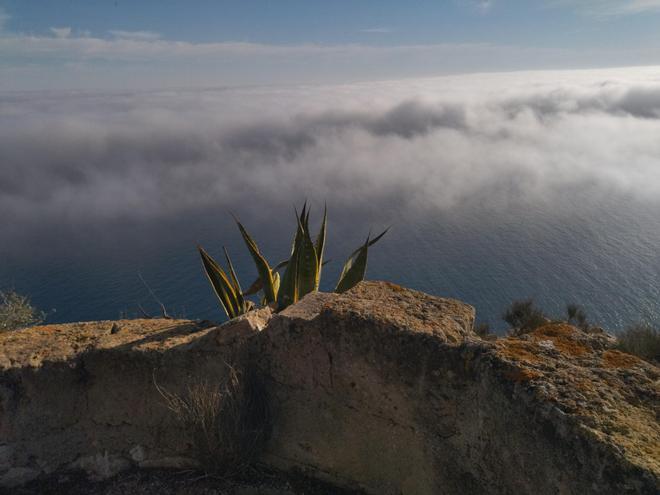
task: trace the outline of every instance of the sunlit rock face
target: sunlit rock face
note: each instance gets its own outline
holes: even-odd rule
[[[170,391],[181,391],[196,380],[223,380],[227,362],[240,369],[251,366],[264,382],[272,415],[272,428],[262,461],[283,470],[299,470],[339,486],[380,494],[495,493],[658,493],[660,429],[657,420],[659,368],[612,349],[612,341],[605,333],[588,334],[566,324],[549,324],[526,336],[485,342],[473,333],[474,308],[458,301],[433,297],[388,283],[369,281],[342,295],[317,293],[276,315],[265,309],[216,328],[186,321],[138,320],[38,327],[0,336],[0,478],[5,485],[18,484],[35,477],[74,468],[86,470],[93,477],[104,477],[131,466],[177,466],[195,464],[184,432],[163,403],[155,384]]]
[[[550,324],[523,338],[507,338],[488,344],[472,333],[474,310],[463,303],[429,296],[390,284],[367,282],[346,295],[317,294],[275,317],[260,338],[268,363],[266,375],[271,376],[275,410],[275,426],[267,459],[280,467],[303,467],[319,476],[365,489],[368,493],[654,493],[657,488],[660,458],[657,446],[660,432],[654,413],[658,397],[654,382],[660,376],[656,367],[611,349],[611,339],[605,334],[588,334],[568,325]]]

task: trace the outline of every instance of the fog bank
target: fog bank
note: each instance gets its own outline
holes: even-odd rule
[[[628,195],[638,201],[656,201],[660,192],[660,80],[658,71],[642,68],[601,71],[575,71],[476,75],[332,86],[226,88],[148,92],[12,92],[0,94],[0,210],[5,220],[0,242],[48,226],[86,224],[127,218],[153,221],[206,208],[270,211],[269,207],[288,205],[311,196],[343,210],[388,203],[413,212],[418,209],[446,211],[475,203],[504,211],[512,205],[531,204],[548,208],[561,207],[567,194]]]

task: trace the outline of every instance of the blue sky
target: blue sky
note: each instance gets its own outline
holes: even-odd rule
[[[601,67],[630,65],[652,65],[660,62],[660,0],[446,0],[442,1],[340,0],[259,0],[225,1],[127,0],[0,0],[0,89],[46,89],[112,87],[200,86],[281,83],[315,83],[411,77],[462,72]]]

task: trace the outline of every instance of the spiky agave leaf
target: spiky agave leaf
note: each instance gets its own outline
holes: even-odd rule
[[[368,256],[369,238],[367,238],[366,242],[348,258],[343,268],[337,285],[335,289],[335,293],[342,293],[348,291],[358,283],[363,280],[366,273],[367,261]]]
[[[288,264],[289,260],[288,259],[280,262],[272,269],[273,275]]]
[[[292,252],[281,280],[280,289],[278,293],[278,310],[281,310],[298,301],[298,264],[300,253],[302,236],[300,220],[297,220],[297,228],[292,247]],[[295,218],[299,219],[297,213]]]
[[[315,290],[319,289],[322,268],[324,264],[323,260],[325,244],[327,229],[327,204],[324,208],[324,213],[322,222],[319,233],[316,239],[315,243],[315,247],[317,258],[317,271],[315,283]]]
[[[303,227],[306,213],[306,206],[307,208],[306,201],[303,206],[302,212],[299,216],[297,210],[294,206],[294,210],[296,214],[296,220],[297,224],[296,233],[292,246],[292,255],[296,248],[299,244],[303,234],[302,225]]]
[[[247,290],[243,292],[243,296],[250,296],[258,293],[262,288],[263,284],[259,276],[250,286]],[[278,272],[289,263],[289,259],[279,262],[272,270],[273,278],[275,281],[276,275],[279,280],[279,276]],[[277,286],[275,292],[278,293]]]
[[[273,278],[273,283],[276,295],[277,294],[279,294],[279,291],[281,280],[279,273],[275,272],[274,271]]]
[[[385,235],[389,229],[388,228],[371,240],[369,235],[365,243],[351,254],[344,266],[337,285],[335,289],[335,293],[342,293],[351,289],[365,278],[368,258],[368,248],[373,245]]]
[[[263,285],[261,278],[257,278],[249,287],[248,289],[243,292],[243,296],[246,297],[251,296],[256,294],[262,289]]]
[[[299,226],[302,233],[299,243],[298,268],[297,273],[298,278],[297,289],[297,300],[316,289],[316,285],[318,270],[318,259],[315,248],[310,236],[308,226],[309,210],[308,214],[305,218],[305,223]]]
[[[309,213],[307,210],[307,201],[305,200],[300,216],[299,220],[301,225],[304,227],[306,219],[309,215]]]
[[[300,215],[296,210],[297,227],[293,242],[291,256],[283,277],[278,299],[278,309],[282,309],[296,302],[305,295],[318,289],[320,278],[319,272],[324,263],[318,258],[317,245],[322,249],[325,242],[327,215],[325,213],[322,227],[316,243],[312,241],[309,227],[310,209],[305,201]]]
[[[303,225],[305,231],[309,232],[309,219],[311,211],[311,207],[312,206],[308,207],[304,220]]]
[[[256,294],[262,289],[263,285],[260,278],[256,278],[253,282],[248,289],[243,292],[243,297],[251,296]],[[278,279],[278,283],[275,283],[276,291],[279,294],[279,281],[281,278],[278,272],[283,268],[287,266],[289,262],[288,259],[281,262],[272,269],[273,276],[274,282],[275,282],[276,278]],[[324,260],[320,266],[324,267],[333,260]]]
[[[242,313],[233,287],[229,279],[224,271],[206,251],[201,246],[197,246],[199,251],[205,272],[220,302],[228,317],[231,319]]]
[[[280,274],[276,272],[273,272],[273,284],[275,288],[275,293],[279,295],[280,285]],[[267,306],[270,304],[273,309],[277,309],[277,302],[273,303],[269,303],[267,302],[265,297],[261,297],[261,305],[263,306]]]
[[[238,307],[241,313],[246,312],[246,308],[245,301],[243,296],[241,287],[236,274],[234,267],[232,263],[229,255],[227,250],[223,245],[223,250],[227,264],[229,269],[230,281],[232,285],[237,302]]]
[[[368,247],[372,246],[378,241],[389,231],[390,227],[388,227],[382,232],[377,236],[369,241]],[[351,258],[355,257],[358,253],[363,247],[364,246],[360,246],[354,252],[350,253],[352,254],[348,257]]]
[[[272,271],[268,263],[259,250],[258,246],[240,222],[235,218],[237,225],[255,263],[258,273],[263,285],[264,296],[267,303],[275,302],[277,299],[277,293],[275,290]]]

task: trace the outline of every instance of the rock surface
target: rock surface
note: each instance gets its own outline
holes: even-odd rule
[[[189,321],[157,320],[133,320],[41,326],[0,335],[0,453],[9,448],[11,453],[0,455],[0,485],[14,486],[42,473],[47,474],[66,469],[82,469],[96,479],[109,477],[134,465],[145,467],[179,467],[195,465],[189,456],[190,448],[180,424],[167,408],[155,384],[172,393],[180,393],[190,385],[200,380],[221,381],[227,372],[224,362],[240,363],[244,352],[240,343],[250,331],[258,332],[259,314],[235,320],[221,331]]]
[[[267,386],[273,415],[272,435],[262,460],[273,468],[300,471],[338,486],[378,494],[530,493],[541,494],[606,493],[658,493],[660,469],[659,370],[655,366],[613,349],[607,335],[587,334],[566,324],[549,324],[527,336],[487,342],[473,334],[474,309],[461,302],[429,296],[390,283],[362,283],[345,295],[314,293],[274,317],[267,309],[209,329],[189,321],[143,320],[45,326],[0,336],[0,483],[16,485],[16,473],[32,476],[79,467],[100,478],[129,467],[193,462],[181,428],[164,405],[153,382],[175,392],[198,380],[222,380],[226,372],[225,362],[238,366],[256,364]]]

